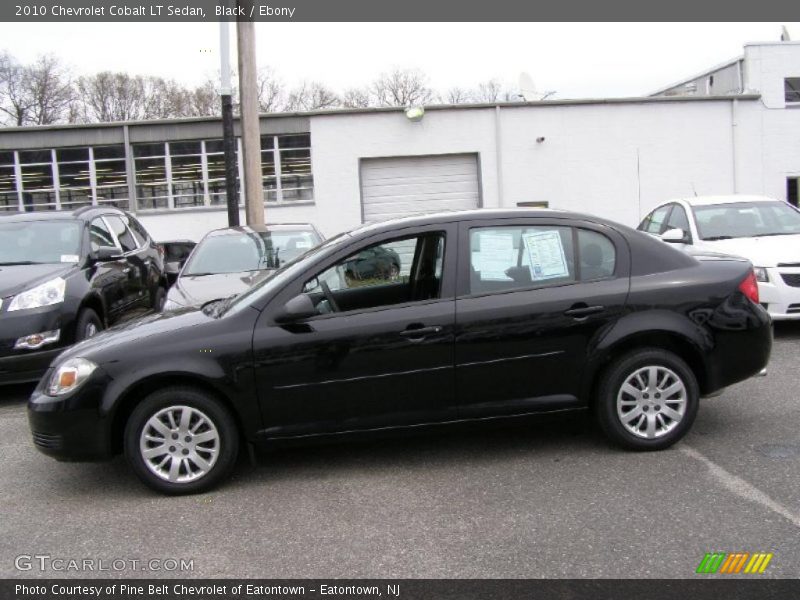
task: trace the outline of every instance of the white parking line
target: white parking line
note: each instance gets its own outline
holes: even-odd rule
[[[679,448],[681,452],[704,464],[708,469],[711,475],[715,478],[726,488],[733,493],[742,498],[758,504],[778,514],[788,520],[796,527],[800,528],[800,515],[779,503],[757,488],[743,479],[729,472],[695,449],[683,443]]]

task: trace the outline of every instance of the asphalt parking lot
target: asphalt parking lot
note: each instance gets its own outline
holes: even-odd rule
[[[121,458],[106,464],[60,464],[36,452],[29,438],[24,403],[29,388],[0,389],[0,507],[0,577],[42,577],[42,571],[17,571],[14,559],[20,555],[47,555],[53,558],[114,560],[193,559],[192,572],[146,572],[132,568],[93,574],[103,576],[281,577],[316,578],[351,577],[390,578],[691,577],[706,551],[769,551],[775,555],[763,577],[798,577],[800,573],[800,400],[797,363],[800,356],[800,324],[778,325],[769,375],[731,387],[722,397],[704,401],[692,432],[682,443],[667,451],[642,455],[611,449],[585,417],[526,421],[510,427],[473,428],[414,437],[283,449],[263,455],[257,468],[242,461],[232,481],[209,494],[167,499],[141,486]],[[93,573],[47,571],[46,576],[88,576]]]

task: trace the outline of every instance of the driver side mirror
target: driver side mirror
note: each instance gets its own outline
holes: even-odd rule
[[[289,323],[297,321],[317,315],[318,312],[311,298],[306,294],[301,294],[291,299],[279,310],[273,319],[278,323]]]
[[[675,229],[670,229],[666,231],[660,236],[662,241],[669,243],[689,243],[688,235],[681,229],[677,228]]]

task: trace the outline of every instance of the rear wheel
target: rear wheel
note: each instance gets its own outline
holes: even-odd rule
[[[599,385],[595,408],[597,419],[606,436],[613,442],[626,448],[640,450],[655,450],[669,447],[682,438],[689,430],[696,416],[699,402],[699,388],[693,372],[683,360],[672,352],[651,348],[636,350],[619,358],[606,370]]]
[[[75,336],[77,342],[94,336],[103,329],[103,325],[102,321],[96,312],[90,308],[85,308],[80,311],[76,324],[76,331]]]
[[[206,491],[231,474],[238,453],[239,437],[235,423],[228,410],[212,396],[198,389],[183,387],[173,387],[157,391],[146,398],[132,413],[126,425],[124,436],[125,454],[137,476],[149,487],[166,494],[184,494]]]

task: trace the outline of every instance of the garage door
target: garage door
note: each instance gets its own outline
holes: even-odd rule
[[[479,193],[477,155],[472,154],[419,157],[364,159],[361,164],[363,219],[367,223],[427,212],[447,210],[471,209],[479,207]]]

